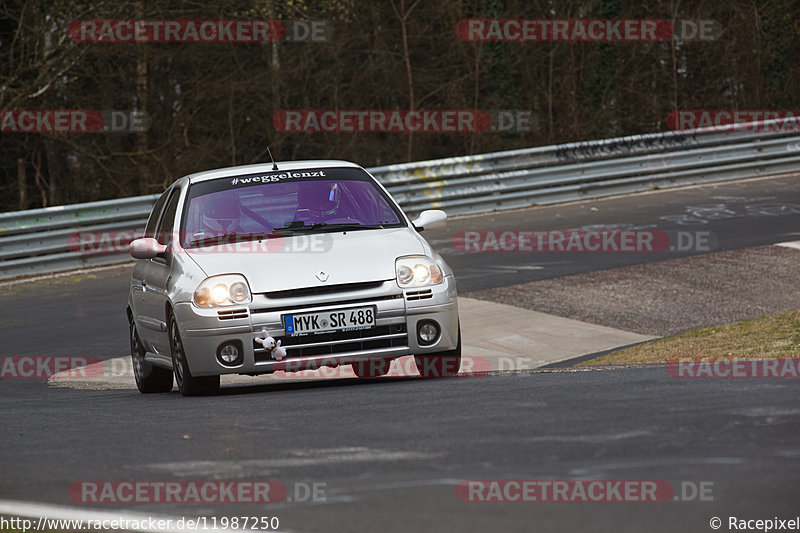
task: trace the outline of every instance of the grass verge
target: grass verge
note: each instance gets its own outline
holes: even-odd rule
[[[671,358],[682,357],[725,358],[743,359],[759,357],[780,358],[800,356],[800,309],[787,312],[772,314],[723,325],[700,328],[678,335],[659,339],[614,352],[576,365],[581,366],[653,363],[664,363]]]

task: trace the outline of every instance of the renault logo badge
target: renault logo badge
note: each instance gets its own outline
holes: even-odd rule
[[[316,274],[317,279],[322,282],[326,282],[328,280],[329,276],[328,274],[323,271],[320,271],[320,272]]]

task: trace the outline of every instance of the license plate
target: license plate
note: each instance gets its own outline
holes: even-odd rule
[[[366,306],[311,313],[288,315],[282,315],[286,334],[290,336],[350,330],[366,329],[376,326],[376,306]]]

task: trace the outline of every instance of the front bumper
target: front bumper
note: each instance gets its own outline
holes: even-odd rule
[[[260,374],[278,371],[297,371],[346,364],[378,358],[394,359],[401,356],[440,353],[456,348],[458,341],[458,314],[456,284],[453,276],[447,276],[442,284],[422,289],[401,290],[394,280],[357,284],[328,292],[303,294],[304,290],[267,294],[254,294],[252,302],[247,306],[217,309],[199,309],[188,303],[176,304],[174,311],[180,329],[190,371],[194,377],[227,374]],[[282,319],[285,314],[306,313],[368,305],[376,306],[376,327],[367,330],[292,337],[286,335]],[[270,354],[253,340],[261,335],[263,328],[287,350],[287,357],[280,361],[273,360]],[[437,341],[428,346],[421,346],[417,338],[417,326],[421,320],[433,320],[439,325],[441,333]],[[235,366],[224,365],[217,357],[218,349],[227,342],[236,342],[243,352],[242,363]]]

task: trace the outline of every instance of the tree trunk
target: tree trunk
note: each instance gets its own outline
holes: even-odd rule
[[[25,163],[23,158],[18,158],[17,164],[18,184],[19,197],[18,198],[18,209],[22,210],[26,209],[27,205],[26,184],[25,167]]]
[[[54,140],[44,139],[43,142],[46,160],[47,172],[47,205],[43,205],[44,208],[48,205],[58,205],[60,202],[60,192],[59,187],[61,180],[61,169],[62,161],[59,160],[57,147]]]
[[[398,11],[393,2],[392,6],[397,17],[400,21],[401,25],[403,52],[408,86],[409,112],[414,111],[415,107],[414,86],[411,65],[410,53],[408,45],[407,24],[408,17],[420,1],[415,1],[407,11],[405,8],[405,0],[400,0],[400,10]],[[408,140],[406,161],[411,161],[413,154],[413,131],[409,131],[407,138]]]
[[[147,45],[139,44],[137,58],[136,99],[136,110],[144,116],[147,112],[147,92],[148,88],[147,71],[148,70]],[[138,176],[133,185],[135,195],[140,195],[145,193],[149,179],[147,167],[145,163],[145,154],[148,148],[148,135],[146,130],[138,133],[137,149],[139,153],[137,157],[139,161],[138,167],[139,169]],[[141,1],[137,1],[135,5],[136,15],[139,20],[144,18],[143,6]]]

